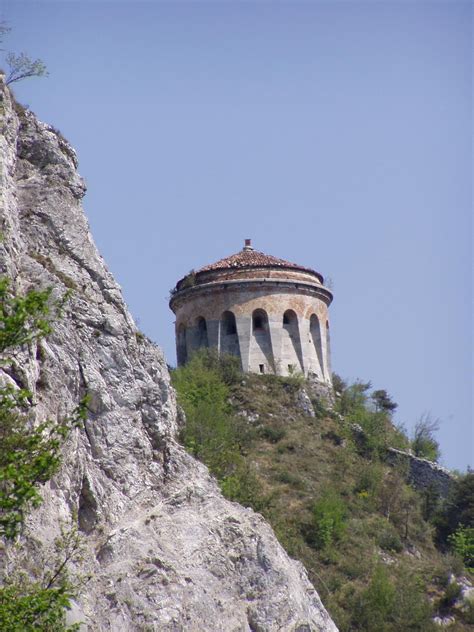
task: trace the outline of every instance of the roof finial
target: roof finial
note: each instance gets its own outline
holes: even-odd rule
[[[245,239],[245,241],[243,251],[250,251],[254,250],[251,244],[251,239]]]

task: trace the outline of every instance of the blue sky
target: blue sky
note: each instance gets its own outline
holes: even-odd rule
[[[399,405],[395,420],[410,429],[427,410],[442,421],[438,435],[445,465],[462,469],[473,463],[472,368],[472,181],[471,4],[467,2],[383,2],[23,2],[6,0],[0,4],[0,16],[14,28],[4,47],[44,59],[50,71],[49,79],[33,79],[14,85],[16,96],[47,122],[57,127],[75,146],[88,188],[85,207],[98,247],[123,288],[125,298],[141,329],[162,347],[170,363],[175,364],[173,317],[167,306],[168,290],[188,271],[239,250],[247,236],[259,250],[315,268],[331,281],[335,297],[331,310],[333,367],[341,376],[372,381],[374,388],[386,388]]]

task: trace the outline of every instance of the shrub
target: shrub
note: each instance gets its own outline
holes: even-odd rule
[[[454,553],[458,555],[463,561],[466,568],[474,572],[474,528],[464,527],[460,526],[455,532],[448,537],[448,541]]]
[[[359,593],[354,602],[353,617],[353,624],[355,629],[366,632],[427,632],[436,629],[431,619],[432,614],[430,605],[423,593],[423,584],[419,578],[404,567],[400,569],[395,579],[391,581],[387,569],[382,565],[377,565],[367,588]]]
[[[36,583],[27,582],[23,585],[19,584],[3,586],[0,590],[0,629],[6,631],[31,632],[39,630],[69,631],[78,630],[78,625],[65,627],[65,611],[70,605],[71,596],[66,586],[51,589],[47,589]]]
[[[332,382],[335,393],[342,394],[345,390],[347,388],[347,384],[337,373],[333,373],[332,376]]]
[[[462,593],[462,588],[457,582],[453,581],[446,586],[444,594],[439,601],[438,607],[441,611],[452,608],[461,595]]]
[[[391,581],[385,568],[380,564],[376,569],[367,588],[360,593],[355,604],[353,621],[356,625],[356,629],[366,632],[385,632],[389,630],[389,626],[388,617],[394,608],[396,596],[395,588]]]
[[[388,527],[379,534],[378,543],[381,548],[386,551],[398,553],[403,550],[403,546],[400,538],[398,534],[395,529]]]
[[[329,547],[334,541],[339,540],[343,537],[346,527],[346,506],[342,499],[334,491],[329,490],[314,504],[313,513],[314,544],[316,548],[323,549]]]
[[[340,393],[340,397],[336,404],[337,413],[338,412],[345,416],[364,410],[367,402],[367,392],[370,388],[371,384],[370,382],[365,383],[358,381],[349,386],[345,386]],[[345,383],[341,381],[344,386]]]
[[[86,397],[70,417],[56,423],[47,420],[34,427],[29,414],[32,403],[32,394],[23,388],[15,389],[9,386],[0,387],[0,536],[4,541],[4,550],[9,547],[21,531],[27,511],[41,503],[39,485],[48,481],[59,468],[62,445],[71,429],[85,419],[87,401]],[[13,568],[12,575],[3,575],[0,591],[0,630],[29,632],[35,630],[53,630],[60,632],[68,629],[65,624],[65,609],[69,607],[72,594],[72,585],[67,578],[67,564],[76,552],[74,535],[64,541],[62,559],[56,564],[50,575],[42,568],[43,581],[33,582],[17,568]],[[51,290],[29,292],[22,296],[13,296],[9,289],[9,281],[4,277],[0,282],[0,363],[15,368],[15,361],[6,355],[6,351],[16,350],[28,343],[39,340],[51,332],[51,318],[60,312],[62,302],[54,304],[50,301]],[[13,546],[22,546],[16,541]]]
[[[230,386],[223,379],[231,380],[235,363],[225,358],[222,363],[214,352],[206,350],[194,354],[188,363],[172,372],[172,382],[177,391],[178,401],[186,414],[186,423],[180,435],[181,440],[188,451],[205,463],[222,484],[228,479],[227,487],[234,489],[237,483],[234,479],[242,459],[241,450],[250,439],[250,432],[244,421],[240,418],[233,416],[230,403]],[[220,372],[223,365],[224,375]]]
[[[222,479],[220,485],[224,496],[230,500],[237,502],[245,506],[250,507],[256,511],[261,512],[265,511],[269,506],[270,502],[270,498],[262,494],[260,484],[256,475],[251,466],[241,460],[236,467],[233,473],[226,476]]]
[[[395,578],[395,602],[389,615],[390,625],[391,623],[390,632],[434,632],[439,629],[432,621],[433,614],[431,605],[425,593],[425,588],[423,579],[419,576],[408,566],[401,566]]]
[[[318,396],[319,397],[310,397],[312,403],[316,419],[322,419],[329,415],[327,403],[322,397]]]
[[[283,439],[286,435],[286,431],[284,429],[271,426],[264,426],[259,429],[259,435],[263,438],[267,440],[271,443],[277,443]]]
[[[416,456],[428,459],[432,461],[436,461],[440,458],[439,444],[435,438],[434,433],[439,430],[440,422],[438,419],[433,419],[427,412],[418,421],[415,426],[412,443],[412,447],[413,451]]]
[[[285,484],[296,486],[300,486],[302,482],[300,477],[291,473],[286,470],[283,470],[277,474],[277,480]]]
[[[366,492],[369,497],[374,497],[377,493],[381,485],[383,477],[383,470],[381,464],[375,462],[368,464],[364,463],[360,466],[355,483],[354,490],[355,494],[360,494]]]

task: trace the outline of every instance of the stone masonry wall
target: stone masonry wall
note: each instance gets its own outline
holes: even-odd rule
[[[393,448],[389,448],[389,458],[392,463],[408,463],[408,481],[418,490],[423,491],[431,488],[443,497],[447,497],[451,487],[456,479],[453,474],[438,464],[429,460],[417,457],[407,452]]]
[[[315,375],[318,379],[327,383],[331,381],[327,323],[328,319],[328,308],[326,302],[310,289],[288,283],[277,285],[266,279],[255,283],[225,285],[216,283],[211,287],[198,288],[176,307],[176,329],[177,339],[184,339],[177,334],[186,327],[186,354],[178,353],[178,363],[184,355],[188,358],[196,347],[195,341],[199,339],[198,327],[200,319],[204,318],[206,322],[208,345],[219,350],[227,348],[223,335],[224,330],[222,319],[224,313],[230,311],[235,317],[240,357],[244,371],[271,373],[286,375],[296,372]],[[261,329],[256,329],[253,314],[262,309],[264,325]],[[294,315],[294,320],[286,325],[282,320],[286,311]],[[314,331],[314,322],[318,323],[318,336]]]

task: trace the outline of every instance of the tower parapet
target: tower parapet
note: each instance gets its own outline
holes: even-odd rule
[[[250,239],[246,239],[243,249],[237,253],[193,272],[179,280],[170,301],[170,307],[176,315],[176,340],[178,365],[184,364],[194,351],[203,347],[214,347],[221,353],[228,353],[239,357],[243,371],[284,375],[299,373],[317,378],[320,382],[331,383],[330,345],[328,308],[333,298],[320,272],[253,250]]]

